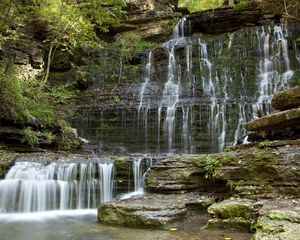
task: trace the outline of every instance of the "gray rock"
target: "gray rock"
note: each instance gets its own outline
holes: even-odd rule
[[[191,204],[201,204],[200,197],[195,194],[178,194],[176,195],[172,194],[168,195],[156,194],[147,194],[140,197],[106,203],[102,204],[98,209],[98,218],[99,222],[107,224],[122,225],[133,227],[137,226],[150,227],[167,227],[179,221],[183,221],[187,214],[187,209],[186,205]]]

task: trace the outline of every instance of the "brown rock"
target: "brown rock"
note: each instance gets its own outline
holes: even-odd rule
[[[281,91],[275,94],[272,99],[272,106],[274,109],[281,110],[286,110],[298,107],[300,106],[300,87],[298,86],[287,90]]]
[[[249,131],[266,130],[273,130],[282,129],[290,127],[295,127],[300,126],[300,108],[295,108],[293,109],[280,112],[275,112],[271,114],[245,124],[245,128]]]

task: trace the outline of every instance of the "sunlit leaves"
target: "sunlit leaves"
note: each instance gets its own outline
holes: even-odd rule
[[[211,9],[220,7],[224,4],[225,0],[179,0],[179,6],[184,7],[184,6],[188,8],[190,12],[200,11],[201,10]]]

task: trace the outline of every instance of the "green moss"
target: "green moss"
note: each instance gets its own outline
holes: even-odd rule
[[[259,148],[263,149],[267,149],[271,147],[273,147],[273,143],[271,141],[267,140],[263,141],[259,143]]]
[[[278,210],[273,210],[269,212],[267,216],[272,220],[284,220],[292,222],[300,223],[300,214],[296,213],[298,212],[282,209]]]
[[[246,220],[251,220],[252,218],[252,209],[251,211],[252,206],[252,202],[246,200],[232,199],[228,199],[230,200],[225,200],[222,202],[211,205],[208,209],[208,213],[215,214],[219,216],[224,219],[237,218],[242,218]]]

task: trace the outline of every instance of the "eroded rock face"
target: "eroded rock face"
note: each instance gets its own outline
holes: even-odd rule
[[[165,193],[176,192],[180,192],[197,191],[208,192],[210,191],[215,192],[224,191],[225,187],[224,182],[220,181],[212,181],[205,177],[206,172],[205,168],[207,164],[207,160],[206,155],[176,155],[168,158],[160,162],[156,165],[149,171],[145,177],[146,189],[151,192],[161,192]]]
[[[267,142],[259,144],[245,145],[237,147],[230,151],[223,154],[205,155],[191,156],[187,155],[171,157],[162,161],[148,171],[145,178],[146,187],[147,191],[164,193],[186,191],[215,192],[223,193],[231,190],[231,194],[245,197],[253,199],[260,198],[275,198],[279,195],[290,197],[300,197],[300,153],[299,149],[300,145],[300,141],[295,141],[287,141]]]

